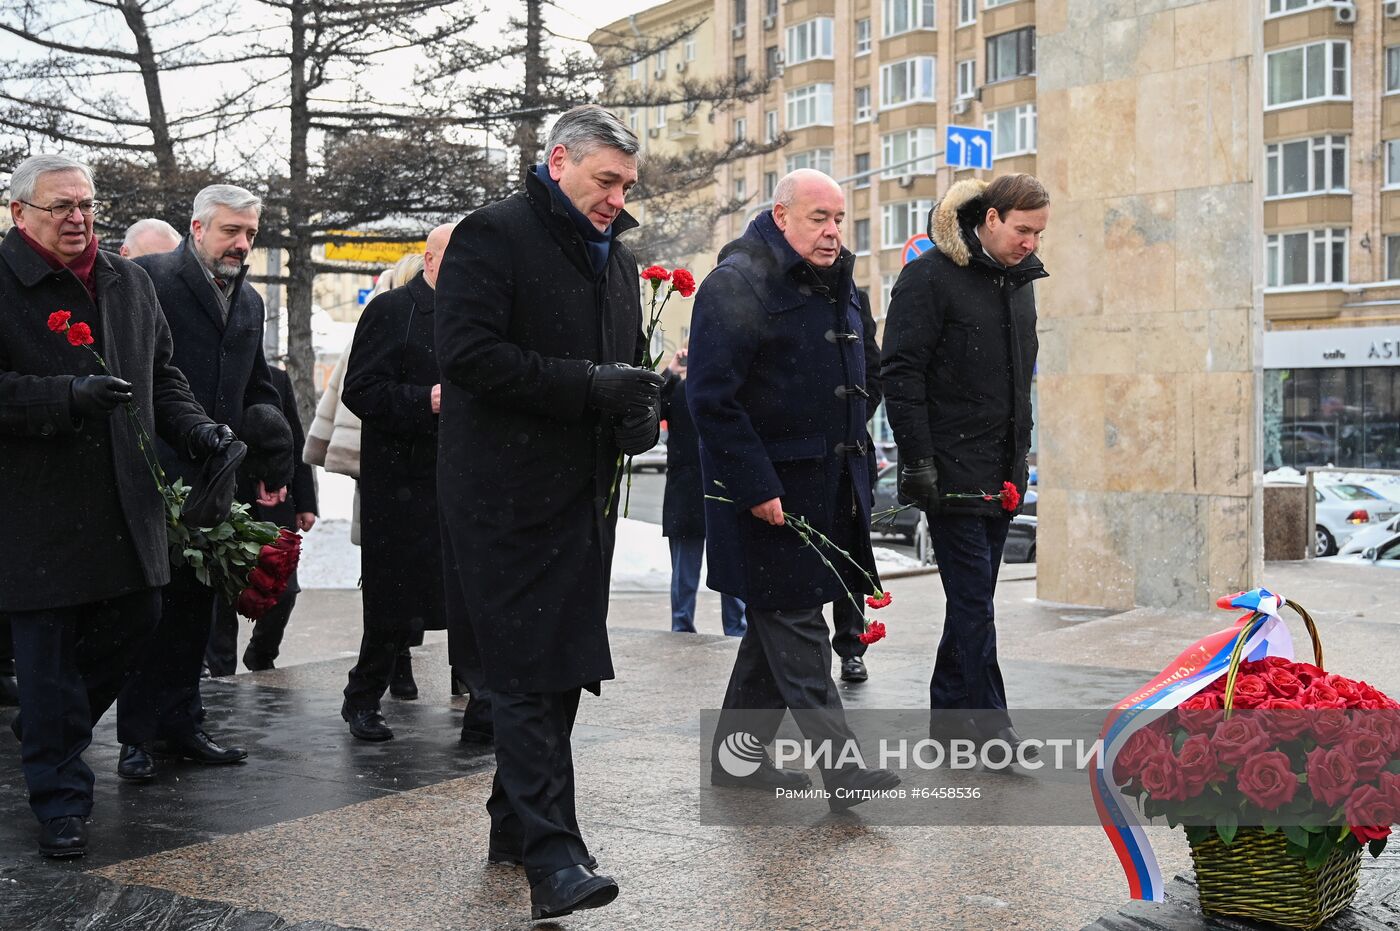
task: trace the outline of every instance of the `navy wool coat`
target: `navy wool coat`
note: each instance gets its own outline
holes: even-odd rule
[[[749,514],[751,507],[778,496],[786,513],[798,514],[827,536],[841,528],[836,540],[873,579],[875,571],[869,536],[871,502],[867,436],[867,342],[874,339],[862,326],[860,301],[851,281],[852,255],[844,249],[838,261],[838,293],[828,294],[808,264],[788,245],[767,211],[721,253],[721,261],[696,295],[689,351],[688,403],[700,438],[701,466],[705,494],[730,498],[734,503],[706,500],[708,586],[765,610],[813,607],[847,597],[841,582],[853,593],[873,593],[872,582],[839,554],[827,554],[841,579],[788,527],[772,527]]]

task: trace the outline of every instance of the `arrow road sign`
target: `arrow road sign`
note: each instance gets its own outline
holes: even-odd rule
[[[957,168],[991,169],[993,156],[992,146],[993,138],[990,130],[952,125],[947,125],[946,129],[945,158],[948,165]]]

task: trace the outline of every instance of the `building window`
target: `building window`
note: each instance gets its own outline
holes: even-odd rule
[[[880,72],[881,95],[880,104],[882,109],[918,102],[931,102],[935,100],[935,59],[931,57],[916,57],[882,66]]]
[[[833,55],[833,41],[834,19],[819,17],[789,27],[786,31],[786,65],[794,65],[817,59],[831,59]]]
[[[1400,281],[1400,235],[1387,235],[1385,240],[1386,252],[1386,276],[1388,281]]]
[[[882,37],[888,37],[918,29],[936,29],[934,0],[883,0]]]
[[[870,18],[866,17],[857,20],[855,24],[855,52],[856,56],[867,54],[871,51],[872,36]]]
[[[968,99],[974,97],[976,92],[976,59],[969,59],[957,62],[957,99]]]
[[[734,58],[734,74],[737,79],[742,80],[747,79],[747,64],[745,55],[741,55]]]
[[[786,114],[786,126],[790,131],[817,125],[833,126],[833,85],[828,83],[818,83],[803,86],[787,92],[785,96]]]
[[[1386,164],[1385,169],[1385,182],[1386,187],[1395,186],[1400,186],[1400,139],[1388,140],[1384,143]]]
[[[664,105],[659,105],[655,107],[654,126],[658,128],[665,127],[667,122],[667,107]]]
[[[688,62],[696,61],[697,45],[695,38],[691,37],[686,39],[683,44],[684,54],[684,60]]]
[[[773,79],[779,76],[782,70],[782,59],[779,48],[780,47],[776,46],[768,46],[765,50],[765,74],[768,79]]]
[[[854,157],[854,163],[853,172],[856,176],[854,183],[854,188],[868,188],[870,185],[870,153],[857,153]]]
[[[1331,5],[1331,0],[1268,0],[1268,15],[1280,15],[1314,7]]]
[[[634,61],[629,64],[628,70],[629,80],[633,81],[637,81],[641,79],[642,62],[638,61]]]
[[[735,200],[743,200],[747,198],[746,189],[746,179],[742,177],[734,179],[733,183],[734,193]]]
[[[628,125],[633,135],[639,135],[639,111],[635,109],[630,109],[628,116]]]
[[[1342,41],[1316,43],[1268,53],[1266,59],[1267,108],[1281,107],[1317,100],[1337,99],[1346,101],[1350,95],[1349,66],[1349,43]]]
[[[1266,196],[1271,198],[1307,194],[1331,192],[1346,193],[1347,186],[1348,136],[1334,135],[1266,145]]]
[[[988,9],[999,6],[1005,5],[1009,3],[1016,2],[1016,0],[985,0],[984,7]]]
[[[656,68],[658,77],[662,76],[667,68],[668,58],[668,49],[663,48],[657,51],[655,55]]]
[[[779,128],[778,111],[774,110],[765,111],[765,141],[768,143],[776,142],[779,136]]]
[[[746,24],[747,16],[747,0],[734,0],[734,11],[733,24],[737,26]]]
[[[765,16],[773,17],[776,18],[778,14],[779,0],[765,0]]]
[[[977,0],[958,0],[958,27],[972,25],[976,20]]]
[[[1338,284],[1346,284],[1347,247],[1348,231],[1345,227],[1287,233],[1271,234],[1266,237],[1266,282],[1268,287],[1281,287]]]
[[[986,82],[993,83],[1035,73],[1035,27],[1027,27],[991,37],[986,40]]]
[[[985,127],[993,133],[993,158],[1000,158],[1036,152],[1037,114],[1035,104],[1025,104],[1015,107],[986,113]]]
[[[735,142],[744,142],[747,138],[747,122],[746,118],[735,118],[733,125],[733,137]]]
[[[871,95],[869,85],[854,88],[854,121],[858,123],[869,121],[871,117]]]
[[[815,149],[789,156],[786,160],[786,171],[791,172],[799,169],[810,168],[830,174],[832,170],[833,158],[833,149]]]
[[[775,193],[778,176],[776,171],[768,171],[764,173],[764,196],[771,201]]]
[[[1393,46],[1385,50],[1386,61],[1385,72],[1385,93],[1391,93],[1400,92],[1400,46]]]
[[[882,147],[882,164],[888,168],[881,177],[889,179],[905,175],[933,173],[936,167],[934,156],[937,139],[936,130],[932,128],[919,128],[882,135],[881,139]],[[915,163],[910,161],[914,159],[921,159]]]
[[[901,247],[912,237],[924,231],[927,216],[933,205],[932,200],[919,200],[882,205],[882,220],[881,243],[882,249],[892,249]]]
[[[870,220],[865,218],[855,220],[853,227],[853,237],[852,251],[858,255],[867,255],[870,251]]]

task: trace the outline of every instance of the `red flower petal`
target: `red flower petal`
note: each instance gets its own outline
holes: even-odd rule
[[[48,318],[47,325],[50,330],[54,332],[62,332],[67,328],[71,313],[64,310],[60,310],[51,314]]]
[[[89,345],[94,342],[89,325],[83,322],[79,322],[68,327],[66,335],[69,342],[75,347]]]
[[[865,600],[867,605],[873,609],[879,609],[889,605],[892,600],[892,595],[889,591],[879,592],[877,596],[867,596]]]

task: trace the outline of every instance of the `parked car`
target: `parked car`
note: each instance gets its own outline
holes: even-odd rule
[[[1392,569],[1400,569],[1400,533],[1390,532],[1383,535],[1377,543],[1370,544],[1362,551],[1339,554],[1325,560],[1328,564],[1370,566]],[[1367,528],[1378,530],[1382,528]]]
[[[1343,556],[1362,553],[1368,548],[1381,546],[1393,536],[1400,534],[1400,513],[1384,523],[1373,523],[1360,528],[1343,544],[1339,547],[1338,555]]]
[[[874,533],[899,536],[915,548],[915,556],[922,565],[932,565],[936,562],[929,537],[926,518],[922,511],[914,508],[907,508],[896,513],[890,518],[879,522],[872,529]],[[1037,493],[1034,488],[1027,488],[1022,513],[1015,517],[1009,530],[1003,558],[1005,562],[1035,562],[1036,511]],[[890,465],[879,472],[873,500],[874,513],[899,507],[897,488],[897,465]]]
[[[1321,557],[1334,555],[1364,525],[1385,523],[1400,513],[1400,506],[1367,487],[1351,483],[1319,484],[1314,486],[1316,523],[1315,528],[1314,556]]]

